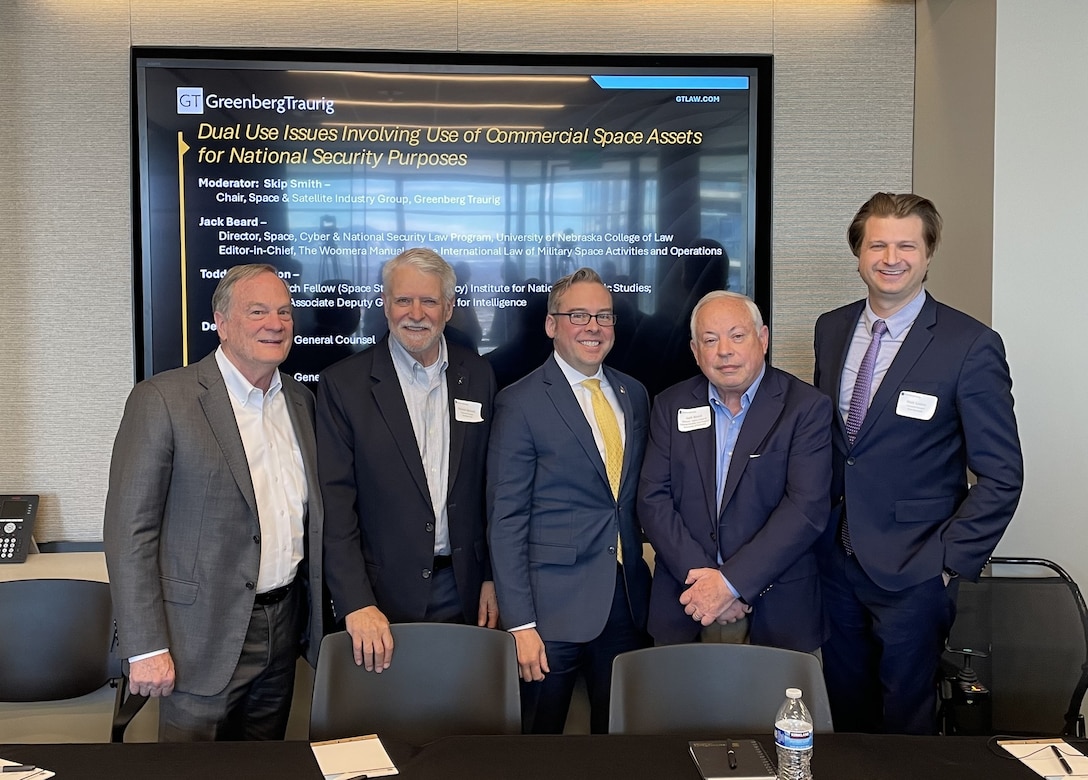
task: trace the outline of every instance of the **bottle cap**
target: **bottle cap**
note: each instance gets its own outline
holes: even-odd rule
[[[800,699],[802,696],[802,690],[798,688],[788,688],[786,691],[787,698],[794,699]]]

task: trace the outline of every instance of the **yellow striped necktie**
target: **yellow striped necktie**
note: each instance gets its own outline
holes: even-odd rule
[[[582,385],[590,390],[594,416],[604,442],[606,473],[614,498],[618,499],[623,459],[623,443],[616,415],[601,388],[599,379],[592,378],[581,381]],[[618,537],[617,542],[617,559],[622,564],[623,560],[621,543]]]

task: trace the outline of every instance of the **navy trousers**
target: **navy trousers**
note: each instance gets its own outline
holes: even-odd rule
[[[834,559],[822,568],[821,586],[831,630],[829,639],[823,646],[823,664],[836,731],[908,734],[933,734],[936,730],[937,692],[939,659],[955,616],[955,605],[958,583],[954,578],[946,588],[941,575],[901,591],[887,591],[870,580],[857,559],[837,545]]]

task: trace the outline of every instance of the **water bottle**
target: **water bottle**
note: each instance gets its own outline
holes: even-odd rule
[[[802,691],[798,688],[787,688],[786,699],[778,711],[775,720],[775,737],[778,766],[777,780],[813,780],[810,765],[813,748],[813,724],[811,714],[802,699]]]

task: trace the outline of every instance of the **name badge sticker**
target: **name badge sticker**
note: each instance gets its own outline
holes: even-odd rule
[[[709,406],[704,406],[695,408],[684,408],[678,409],[677,416],[677,424],[679,432],[687,432],[704,429],[710,427],[712,420],[711,410]]]
[[[455,411],[455,420],[459,422],[472,423],[478,423],[483,422],[482,411],[482,403],[459,399],[454,399]]]
[[[897,403],[896,414],[908,418],[927,421],[932,419],[936,411],[938,400],[937,396],[910,391],[901,391]]]

